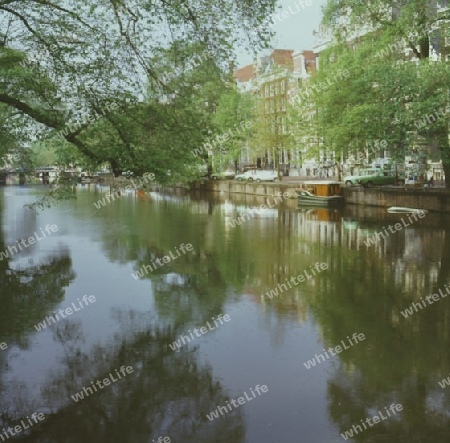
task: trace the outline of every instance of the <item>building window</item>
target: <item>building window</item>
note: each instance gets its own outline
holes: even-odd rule
[[[278,83],[275,83],[274,88],[275,86],[275,95],[278,95]]]
[[[286,99],[284,96],[282,99],[282,111],[286,111]]]
[[[265,85],[265,96],[267,97],[269,94],[269,86],[267,85]]]
[[[285,93],[285,80],[282,80],[281,83],[281,93]]]

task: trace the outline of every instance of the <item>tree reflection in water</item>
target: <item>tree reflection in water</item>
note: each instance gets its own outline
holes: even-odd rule
[[[227,400],[219,383],[213,380],[210,367],[198,365],[195,349],[187,348],[175,353],[168,346],[180,331],[175,331],[170,327],[159,326],[148,321],[148,316],[132,311],[116,310],[114,316],[121,327],[112,344],[94,346],[88,353],[81,350],[84,339],[79,323],[71,321],[60,321],[54,329],[54,337],[64,348],[60,369],[49,378],[47,386],[43,390],[43,400],[52,405],[60,405],[60,409],[43,423],[40,436],[35,436],[32,442],[150,442],[161,435],[167,435],[175,442],[228,442],[238,443],[244,441],[244,424],[240,411],[235,410],[213,422],[207,420],[205,415]],[[133,373],[75,403],[70,396],[90,385],[92,381],[105,378],[123,365],[134,367]]]
[[[0,337],[10,343],[15,342],[26,348],[26,333],[34,330],[33,326],[52,310],[64,297],[65,289],[74,279],[76,275],[72,268],[72,261],[67,250],[62,249],[52,257],[47,258],[44,263],[15,270],[9,268],[9,260],[0,261],[0,283],[1,287],[0,296]]]

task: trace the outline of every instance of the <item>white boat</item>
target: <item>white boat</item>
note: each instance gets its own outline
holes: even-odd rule
[[[430,211],[423,209],[412,208],[404,207],[394,206],[389,208],[386,210],[390,213],[413,213],[420,212],[427,213]]]

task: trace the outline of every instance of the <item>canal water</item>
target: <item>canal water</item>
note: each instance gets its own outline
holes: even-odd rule
[[[232,443],[335,443],[351,439],[362,442],[448,442],[450,427],[450,301],[450,218],[432,213],[422,218],[389,213],[379,208],[347,207],[342,210],[298,209],[295,201],[271,203],[272,209],[259,209],[265,199],[215,194],[157,193],[125,195],[96,209],[107,189],[88,184],[77,188],[77,197],[37,213],[23,205],[35,201],[42,191],[37,187],[6,186],[0,189],[1,234],[0,259],[0,441],[19,439],[29,442]]]

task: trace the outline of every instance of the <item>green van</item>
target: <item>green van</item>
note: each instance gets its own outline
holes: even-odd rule
[[[361,185],[365,187],[370,187],[376,185],[395,185],[395,172],[391,171],[382,170],[378,168],[369,168],[361,172],[361,175],[346,176],[343,180],[347,186],[357,185]],[[403,185],[405,181],[404,174],[399,172],[398,175],[398,184]]]

